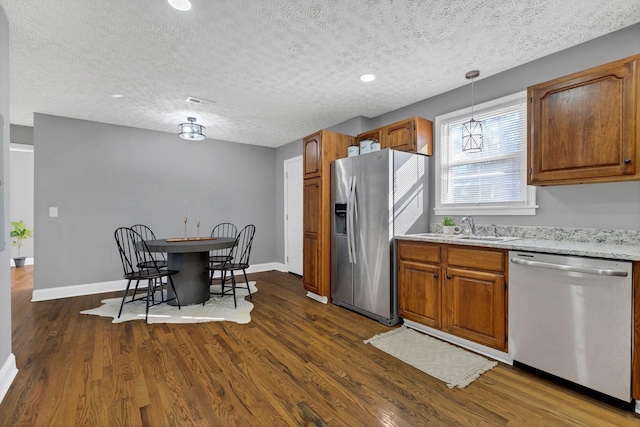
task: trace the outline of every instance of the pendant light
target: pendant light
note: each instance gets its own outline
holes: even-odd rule
[[[192,117],[188,117],[187,119],[189,123],[183,123],[179,125],[179,136],[184,139],[189,140],[202,140],[206,138],[204,132],[206,128],[203,126],[196,123],[195,124],[196,118]]]
[[[478,152],[482,151],[483,142],[482,127],[481,122],[474,120],[473,115],[473,98],[474,92],[473,79],[478,77],[480,73],[478,70],[468,71],[465,76],[467,79],[471,79],[472,98],[471,109],[471,120],[467,122],[463,123],[462,136],[462,151],[470,153]]]

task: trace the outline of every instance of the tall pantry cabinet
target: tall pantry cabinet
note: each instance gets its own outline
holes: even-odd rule
[[[303,206],[303,283],[304,289],[320,297],[325,297],[328,303],[330,299],[331,258],[330,253],[331,238],[330,175],[330,162],[336,159],[346,157],[347,147],[354,143],[354,137],[324,130],[303,138]]]

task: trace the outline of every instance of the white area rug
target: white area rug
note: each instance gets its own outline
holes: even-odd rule
[[[449,388],[463,388],[475,380],[483,373],[497,366],[497,362],[488,360],[484,357],[452,345],[404,326],[373,337],[364,341],[407,363],[428,374],[445,382]]]
[[[232,295],[222,297],[213,295],[205,305],[199,304],[184,306],[179,310],[177,306],[172,306],[168,304],[161,304],[149,308],[148,323],[196,323],[216,321],[230,321],[245,325],[251,321],[250,313],[254,305],[243,298],[248,294],[244,283],[237,283],[236,296],[237,308],[234,308],[234,300]],[[125,303],[120,318],[117,317],[122,297],[102,300],[103,305],[97,308],[81,311],[80,314],[88,314],[114,318],[112,323],[118,323],[133,320],[144,320],[146,303],[144,299],[137,301]],[[252,295],[258,291],[254,281],[249,282]],[[220,293],[220,285],[215,285],[210,289],[215,293]],[[142,296],[145,291],[137,293],[136,298]],[[156,296],[156,300],[160,300],[159,292]]]

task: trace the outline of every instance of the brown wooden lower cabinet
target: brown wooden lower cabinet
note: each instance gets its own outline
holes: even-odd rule
[[[444,283],[444,299],[446,318],[446,322],[443,329],[452,334],[503,351],[506,347],[506,332],[504,275],[488,272],[457,268],[446,268],[447,274]]]
[[[400,317],[452,334],[501,351],[507,351],[506,251],[493,248],[457,247],[432,243],[399,240],[398,245],[398,276],[399,310]]]
[[[399,315],[404,318],[410,319],[430,327],[439,329],[442,327],[441,292],[442,287],[441,276],[441,267],[437,265],[426,264],[415,262],[404,262],[400,264],[399,273]]]

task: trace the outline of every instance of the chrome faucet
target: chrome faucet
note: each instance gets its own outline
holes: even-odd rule
[[[466,233],[467,235],[466,230],[469,230],[471,235],[476,235],[475,224],[472,216],[466,216],[461,219],[461,224],[465,224],[466,222],[465,235]]]

